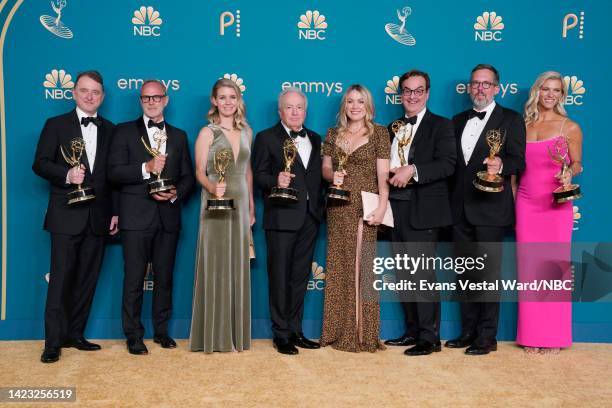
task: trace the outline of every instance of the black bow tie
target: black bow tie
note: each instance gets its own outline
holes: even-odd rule
[[[292,138],[301,137],[306,137],[307,135],[306,131],[303,127],[300,131],[296,131],[290,130],[290,135]]]
[[[468,116],[468,120],[469,120],[475,117],[478,117],[479,120],[484,120],[485,117],[487,112],[485,111],[479,112],[473,109],[469,112]]]
[[[157,123],[156,124],[153,120],[149,119],[148,124],[148,128],[156,127],[161,130],[163,129],[165,124],[163,120]]]
[[[410,124],[414,126],[415,125],[417,120],[417,116],[416,115],[408,118],[405,117],[403,118],[403,122],[406,124]]]
[[[100,127],[102,124],[102,120],[98,117],[82,117],[81,120],[81,125],[85,126],[86,127],[90,124],[88,123],[93,123],[96,127]]]

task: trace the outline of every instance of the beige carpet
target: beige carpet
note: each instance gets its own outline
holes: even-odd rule
[[[65,348],[59,362],[52,364],[39,363],[42,341],[0,342],[0,386],[76,386],[77,402],[64,404],[44,404],[6,403],[2,406],[19,407],[31,406],[38,407],[188,407],[228,406],[233,407],[369,407],[612,407],[612,344],[578,344],[556,356],[529,356],[512,343],[501,343],[498,351],[487,356],[465,356],[461,350],[448,350],[425,357],[407,357],[402,354],[404,348],[389,348],[383,352],[354,354],[336,351],[330,348],[319,350],[301,350],[299,356],[285,356],[275,353],[269,340],[256,340],[249,352],[206,355],[187,351],[187,341],[179,341],[179,349],[165,350],[148,340],[149,356],[129,356],[123,341],[101,341],[103,351],[85,352]]]

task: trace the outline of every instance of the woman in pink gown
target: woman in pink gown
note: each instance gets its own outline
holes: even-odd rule
[[[573,221],[572,202],[558,204],[553,201],[552,191],[561,185],[571,184],[572,177],[582,172],[582,134],[578,125],[569,119],[563,106],[566,91],[561,74],[550,71],[541,74],[531,88],[528,102],[525,107],[525,116],[527,128],[526,168],[519,178],[516,193],[516,224],[518,277],[520,282],[529,282],[535,279],[551,279],[553,275],[547,275],[552,261],[558,268],[556,278],[561,274],[563,279],[571,279],[570,255]],[[570,347],[572,342],[572,315],[571,292],[549,291],[547,301],[541,292],[532,292],[519,297],[517,331],[517,343],[525,348],[527,353],[556,354],[563,348]],[[560,164],[553,161],[551,154],[565,144],[567,153],[568,170],[562,177]]]

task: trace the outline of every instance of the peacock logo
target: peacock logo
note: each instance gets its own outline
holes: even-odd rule
[[[489,12],[485,11],[482,15],[478,16],[474,25],[475,33],[475,41],[502,41],[502,30],[506,27],[502,21],[504,19],[494,11]]]
[[[313,40],[325,40],[326,30],[328,28],[328,24],[326,21],[326,17],[317,10],[308,10],[300,16],[300,20],[297,24],[298,30],[298,39]]]
[[[237,74],[233,73],[227,73],[223,75],[223,78],[228,79],[234,82],[239,88],[243,94],[246,90],[246,86],[244,83],[243,79],[238,76]]]
[[[399,76],[394,76],[389,80],[387,80],[386,85],[384,89],[385,97],[385,103],[388,104],[395,104],[393,105],[401,104],[401,96],[399,93],[400,89],[399,80]]]
[[[160,18],[160,13],[151,6],[141,6],[140,8],[134,11],[132,19],[133,27],[133,35],[138,36],[151,37],[149,36],[157,37],[161,36],[160,27],[164,21]]]
[[[563,80],[565,86],[567,97],[566,95],[565,105],[575,105],[579,106],[583,104],[583,98],[586,92],[583,81],[576,76],[564,76]]]
[[[311,267],[312,277],[309,281],[307,286],[307,290],[316,290],[320,291],[324,289],[325,285],[326,274],[323,267],[316,262],[312,262]]]
[[[73,99],[72,90],[74,86],[74,82],[72,80],[72,76],[63,69],[53,69],[51,72],[45,75],[45,79],[43,83],[45,90],[45,99],[51,99],[55,100],[62,99]]]

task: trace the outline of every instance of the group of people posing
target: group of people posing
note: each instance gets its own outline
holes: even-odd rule
[[[380,342],[380,303],[372,291],[372,262],[376,254],[377,233],[390,207],[394,216],[390,238],[400,252],[414,242],[431,253],[446,230],[457,246],[469,251],[470,243],[500,243],[508,229],[516,225],[517,242],[571,242],[572,203],[556,204],[550,192],[560,185],[570,185],[574,176],[582,172],[581,157],[582,136],[579,126],[567,118],[563,105],[566,91],[559,72],[541,73],[531,88],[524,116],[495,102],[500,89],[499,73],[492,65],[480,64],[472,70],[468,90],[474,108],[447,119],[427,109],[430,90],[429,74],[415,69],[407,72],[398,80],[404,114],[386,127],[374,123],[374,99],[363,85],[351,85],[342,97],[335,127],[329,129],[325,139],[304,126],[308,105],[307,96],[297,88],[285,88],[278,97],[279,123],[253,136],[240,89],[232,80],[220,79],[212,86],[208,125],[201,129],[195,144],[195,174],[185,132],[165,122],[164,109],[170,101],[165,86],[157,80],[144,81],[140,94],[143,116],[116,126],[97,114],[104,97],[103,78],[94,70],[79,74],[73,90],[76,110],[47,120],[42,131],[33,166],[34,173],[50,181],[50,196],[44,226],[51,234],[51,266],[45,313],[45,347],[40,360],[47,363],[59,361],[62,346],[95,351],[101,347],[83,338],[102,261],[106,236],[121,232],[124,262],[122,322],[130,354],[147,354],[142,321],[143,281],[151,263],[154,276],[152,316],[155,342],[165,349],[177,347],[167,330],[172,310],[172,277],[181,223],[181,208],[196,180],[202,187],[189,348],[193,351],[244,351],[251,346],[250,259],[254,256],[251,228],[255,222],[254,187],[261,189],[264,205],[263,226],[266,238],[270,313],[274,346],[280,354],[298,354],[298,348],[314,349],[329,345],[338,350],[375,352],[386,345],[407,347],[405,354],[415,356],[440,352],[440,301],[402,301],[406,332],[398,338]],[[531,353],[555,353],[571,344],[571,302],[519,302],[517,342]],[[500,302],[461,302],[461,334],[445,343],[446,348],[464,348],[467,355],[483,355],[495,351]],[[319,343],[305,337],[302,328],[304,302],[319,226],[326,216],[328,229],[323,327]],[[503,191],[485,192],[472,185],[478,172],[485,170],[492,180],[499,175]],[[549,150],[560,139],[568,146],[568,172],[550,158]],[[343,190],[348,199],[337,205],[327,202],[325,188],[330,184]],[[493,130],[504,135],[503,142],[492,156],[486,138]],[[487,267],[494,272],[500,268],[501,250],[492,249]],[[361,192],[375,193],[376,205],[365,213]],[[220,210],[210,204],[220,200],[233,209]],[[519,261],[519,273],[534,274],[533,270]],[[77,204],[68,204],[67,196],[82,196]],[[95,199],[78,190],[92,187]],[[70,153],[81,161],[67,160]]]

